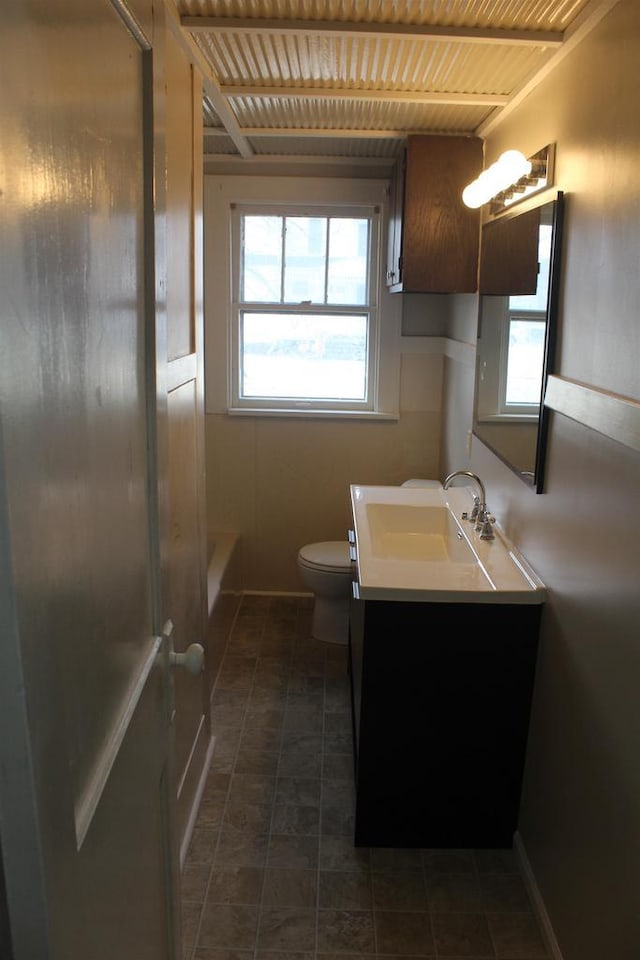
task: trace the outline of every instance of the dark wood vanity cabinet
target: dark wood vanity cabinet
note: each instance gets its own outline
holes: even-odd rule
[[[480,211],[465,207],[461,198],[463,188],[481,172],[483,158],[482,141],[475,137],[417,135],[408,137],[406,150],[396,164],[390,186],[390,206],[386,282],[391,292],[428,292],[441,293],[476,292],[477,284],[480,227]]]
[[[349,646],[353,712],[356,795],[355,845],[362,846],[437,848],[510,848],[517,822],[537,650],[541,605],[405,602],[352,600]]]

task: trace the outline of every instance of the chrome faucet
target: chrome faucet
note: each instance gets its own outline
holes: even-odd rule
[[[459,477],[465,477],[474,481],[477,485],[479,492],[479,496],[474,497],[474,506],[470,517],[463,514],[463,518],[475,521],[475,530],[480,533],[480,539],[487,540],[494,540],[494,535],[492,525],[494,519],[488,512],[486,504],[486,494],[484,484],[478,476],[470,471],[462,470],[458,470],[447,476],[443,484],[443,489],[447,490],[453,480]]]
[[[443,489],[446,490],[454,479],[458,477],[466,477],[475,481],[479,489],[480,497],[478,507],[478,512],[480,513],[486,511],[486,497],[484,485],[478,476],[470,471],[462,470],[454,472],[447,477],[443,484]]]

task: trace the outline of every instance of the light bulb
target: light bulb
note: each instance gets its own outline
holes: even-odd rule
[[[519,180],[523,176],[530,174],[533,164],[518,150],[507,150],[499,158],[479,175],[477,179],[465,187],[462,195],[462,199],[466,206],[475,209],[481,206]]]
[[[507,181],[503,188],[518,180],[523,176],[527,175],[531,172],[532,166],[531,162],[519,151],[515,150],[508,150],[501,155],[497,162],[502,175]]]

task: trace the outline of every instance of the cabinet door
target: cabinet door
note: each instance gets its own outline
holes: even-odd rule
[[[357,756],[355,846],[435,848],[509,847],[516,830],[536,659],[541,606],[513,604],[434,603],[366,600],[352,603],[351,648]]]
[[[387,261],[386,280],[387,286],[393,286],[402,282],[402,227],[404,196],[404,188],[406,157],[406,150],[396,163],[390,185]]]
[[[482,168],[482,141],[476,137],[415,136],[408,139],[402,213],[401,264],[401,280],[393,280],[392,292],[426,292],[441,293],[476,292],[477,284],[480,228],[480,211],[467,208],[461,198],[464,187],[479,174]]]

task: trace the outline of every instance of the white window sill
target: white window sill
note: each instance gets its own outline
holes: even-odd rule
[[[477,418],[479,423],[537,423],[539,419],[539,414],[508,414],[503,414],[488,415]]]
[[[340,419],[378,421],[399,421],[399,413],[356,410],[342,410],[338,409],[328,410],[269,408],[251,408],[247,407],[237,408],[232,407],[227,409],[227,414],[231,416],[283,418],[332,419]]]

